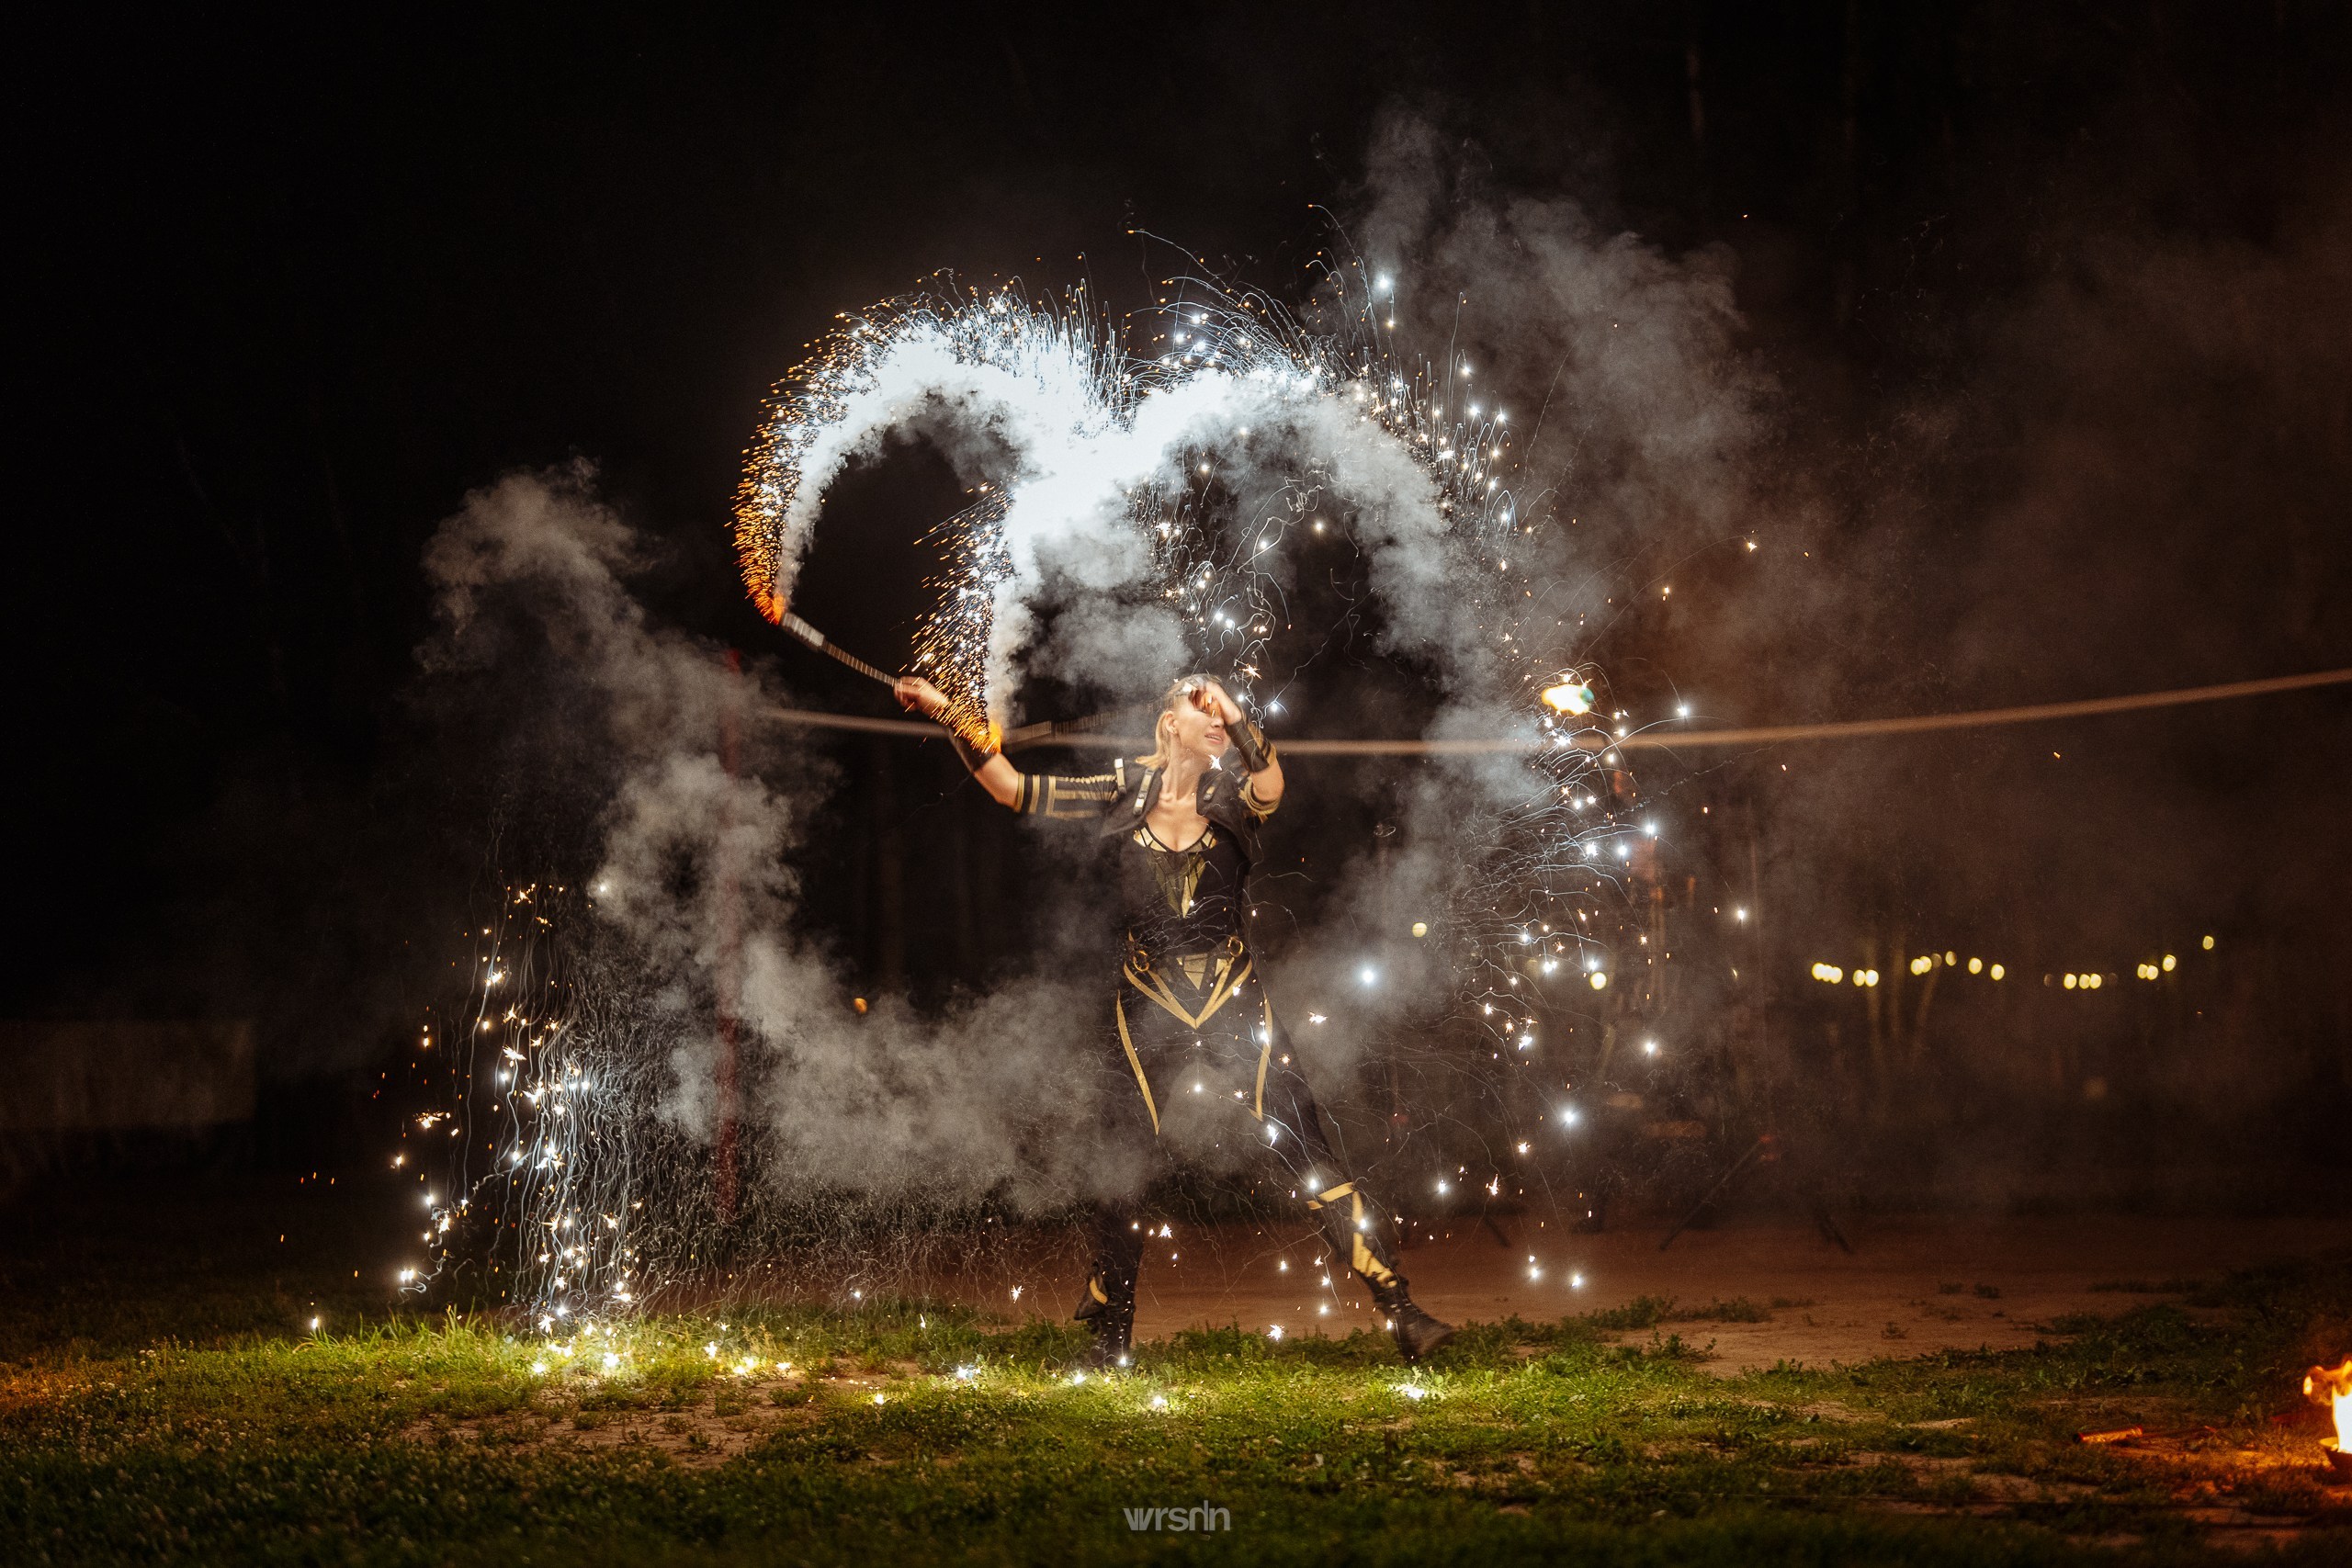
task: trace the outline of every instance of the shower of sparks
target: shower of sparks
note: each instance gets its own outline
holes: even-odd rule
[[[1387,329],[1397,283],[1337,265],[1307,313],[1315,331],[1265,298],[1170,278],[1171,300],[1114,331],[1080,294],[1043,308],[1007,289],[924,294],[847,317],[779,387],[763,418],[738,497],[734,538],[747,591],[771,620],[785,613],[828,485],[892,428],[950,416],[1003,449],[1003,472],[967,476],[970,502],[931,534],[943,559],[912,663],[950,696],[950,723],[968,736],[1004,721],[1045,541],[1117,540],[1144,570],[1121,587],[1177,615],[1196,661],[1262,717],[1293,718],[1283,700],[1330,630],[1294,626],[1283,555],[1334,537],[1374,549],[1407,510],[1420,519],[1499,689],[1517,692],[1530,753],[1520,795],[1475,824],[1487,852],[1464,866],[1449,897],[1410,927],[1417,951],[1441,956],[1406,1001],[1480,1042],[1487,1104],[1520,1105],[1507,1141],[1522,1154],[1557,1094],[1574,1017],[1642,1007],[1646,989],[1597,998],[1614,971],[1646,987],[1631,924],[1609,915],[1611,897],[1654,863],[1655,833],[1623,768],[1601,748],[1628,732],[1577,638],[1539,607],[1511,425],[1463,366],[1401,357]],[[395,1265],[401,1286],[420,1292],[461,1264],[486,1262],[505,1299],[553,1340],[668,1301],[755,1290],[780,1237],[798,1245],[856,1202],[763,1181],[757,1126],[744,1123],[740,1213],[713,1197],[712,1150],[664,1113],[673,1055],[694,1030],[594,917],[598,889],[536,885],[509,889],[500,918],[478,929],[467,1015],[425,1034],[448,1091],[444,1105],[416,1117],[393,1164],[418,1173],[426,1223]],[[1363,963],[1362,994],[1385,996],[1397,964]],[[1500,1172],[1463,1173],[1460,1187],[1500,1193]],[[867,1253],[832,1278],[840,1286],[875,1263]]]
[[[975,502],[944,530],[951,564],[918,641],[917,663],[957,702],[1001,718],[1012,658],[1026,629],[1018,605],[1038,585],[1035,547],[1051,537],[1124,537],[1150,555],[1158,595],[1183,615],[1203,652],[1244,689],[1260,684],[1285,605],[1272,564],[1303,533],[1320,533],[1353,486],[1407,465],[1418,471],[1419,502],[1442,519],[1451,545],[1491,572],[1508,575],[1508,544],[1519,532],[1504,414],[1474,402],[1442,367],[1397,364],[1371,333],[1313,336],[1267,299],[1218,290],[1151,313],[1125,334],[1144,346],[1130,352],[1079,294],[1046,308],[1006,289],[918,295],[848,317],[775,390],[738,493],[734,537],[752,600],[772,620],[784,615],[827,487],[848,461],[890,429],[951,413],[1001,445],[1008,471],[975,483]]]
[[[626,1044],[639,1025],[629,1014],[628,987],[589,981],[597,953],[566,939],[593,925],[582,919],[594,900],[572,886],[537,884],[507,888],[492,923],[472,930],[479,982],[454,1058],[437,1064],[449,1076],[452,1110],[418,1115],[410,1135],[426,1135],[445,1119],[458,1136],[441,1161],[419,1160],[420,1182],[437,1163],[447,1190],[426,1189],[422,1264],[402,1271],[402,1287],[421,1291],[451,1266],[481,1260],[499,1277],[505,1300],[527,1308],[544,1334],[572,1332],[599,1317],[631,1312],[641,1303],[649,1280],[637,1243],[645,1211],[638,1178],[662,1141],[640,1055]]]

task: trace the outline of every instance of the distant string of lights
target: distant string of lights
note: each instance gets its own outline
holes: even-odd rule
[[[1953,949],[1940,953],[1925,953],[1911,958],[1906,966],[1913,976],[1927,976],[1939,968],[1960,970],[1997,982],[2007,979],[2009,971],[2004,964],[1972,955],[1963,963]],[[1871,967],[1848,968],[1818,960],[1809,966],[1811,978],[1830,986],[1849,985],[1866,990],[1882,984],[1882,972]],[[2102,989],[2108,977],[2106,971],[2091,970],[2046,973],[2043,986],[2086,992]],[[2143,981],[2157,981],[2178,969],[2178,955],[2168,952],[2154,959],[2143,960],[2134,964],[2134,976]],[[2216,938],[2209,933],[2201,938],[2200,949],[2209,952],[2216,947]]]

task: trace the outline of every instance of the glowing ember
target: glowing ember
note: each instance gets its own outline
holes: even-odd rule
[[[1584,715],[1591,710],[1594,696],[1590,687],[1572,678],[1546,689],[1541,694],[1542,700],[1555,710],[1574,716]]]

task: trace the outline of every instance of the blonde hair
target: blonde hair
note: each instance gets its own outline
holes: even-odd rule
[[[1172,762],[1169,722],[1190,694],[1211,682],[1212,678],[1204,674],[1195,673],[1179,677],[1167,688],[1153,732],[1154,749],[1149,755],[1140,760],[1141,765],[1148,769],[1164,769]]]

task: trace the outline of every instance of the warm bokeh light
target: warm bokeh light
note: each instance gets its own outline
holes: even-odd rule
[[[1569,679],[1547,688],[1541,694],[1543,701],[1556,711],[1574,716],[1581,716],[1591,711],[1594,695],[1589,686],[1573,679]]]

